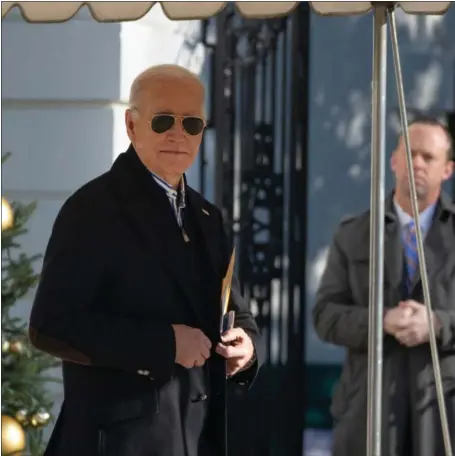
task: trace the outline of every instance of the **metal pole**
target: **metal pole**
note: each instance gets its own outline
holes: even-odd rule
[[[385,138],[386,116],[387,43],[387,3],[384,7],[379,1],[374,8],[373,54],[372,99],[372,138],[371,161],[370,244],[370,264],[369,327],[368,372],[367,435],[367,456],[381,456],[382,385],[383,371],[383,310],[384,228],[385,174]]]
[[[391,37],[395,71],[397,91],[399,102],[402,132],[405,145],[407,165],[413,217],[415,222],[417,247],[424,302],[426,308],[429,325],[429,338],[438,403],[445,451],[446,456],[453,456],[444,397],[442,378],[439,361],[435,331],[432,323],[432,309],[428,279],[427,274],[423,241],[419,218],[419,210],[414,178],[412,153],[410,145],[407,116],[405,104],[404,92],[400,59],[399,54],[397,31],[394,7],[390,7],[389,12]]]

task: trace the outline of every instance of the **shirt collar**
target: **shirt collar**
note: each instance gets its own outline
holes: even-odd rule
[[[157,183],[164,189],[169,197],[176,200],[180,209],[185,207],[186,196],[185,179],[182,177],[179,184],[179,187],[176,189],[165,180],[159,176],[152,172],[151,171],[152,176]]]
[[[423,230],[427,230],[431,224],[435,210],[436,204],[434,203],[428,207],[423,211],[419,215],[419,221],[421,226]],[[401,227],[403,227],[407,225],[413,221],[413,217],[406,213],[400,206],[394,198],[393,204]]]

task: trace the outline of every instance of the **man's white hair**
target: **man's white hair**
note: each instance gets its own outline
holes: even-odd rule
[[[203,83],[197,75],[186,68],[173,64],[163,64],[150,67],[142,72],[135,78],[131,86],[129,100],[129,104],[130,108],[137,107],[141,93],[144,89],[150,87],[151,84],[167,78],[175,78],[183,80],[190,80],[199,85],[204,94],[205,90]]]

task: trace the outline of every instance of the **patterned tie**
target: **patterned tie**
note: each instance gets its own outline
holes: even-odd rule
[[[405,227],[404,245],[404,249],[406,264],[406,286],[408,293],[411,291],[412,287],[419,265],[418,257],[416,236],[414,220]]]

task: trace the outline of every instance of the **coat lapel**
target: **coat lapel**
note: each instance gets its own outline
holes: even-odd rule
[[[393,200],[391,196],[386,200],[385,213],[385,225],[384,248],[385,276],[392,288],[396,290],[402,288],[403,269],[404,265],[403,252],[400,236],[399,224],[393,206]]]
[[[188,200],[187,210],[191,212],[192,217],[201,233],[205,247],[209,255],[211,263],[211,270],[214,272],[216,280],[221,279],[219,252],[214,235],[217,231],[217,214],[213,212],[211,208],[209,208],[204,199],[196,192],[187,186],[188,190],[187,196]]]
[[[425,262],[428,278],[434,277],[446,265],[449,255],[453,248],[450,244],[451,237],[450,214],[455,214],[455,210],[453,205],[445,195],[441,195],[435,214],[434,220],[424,242],[424,248]],[[395,288],[402,286],[404,267],[404,254],[401,237],[401,233],[399,221],[393,207],[393,193],[388,199],[386,203],[385,244],[385,260],[387,276],[390,282]],[[421,283],[420,269],[418,267],[414,281],[414,287]]]
[[[134,150],[131,146],[128,151],[118,157],[111,170],[112,190],[115,194],[122,211],[152,254],[159,258],[163,265],[169,272],[188,300],[199,321],[205,321],[198,303],[198,295],[194,289],[194,285],[188,273],[189,267],[185,261],[185,255],[182,255],[185,242],[166,194],[163,190],[154,180],[145,166],[141,163]]]
[[[446,266],[450,254],[454,247],[450,245],[451,237],[451,227],[450,223],[451,219],[450,214],[455,213],[451,204],[444,195],[442,195],[435,212],[433,222],[424,241],[424,250],[426,270],[429,278],[436,277],[442,268]],[[415,280],[414,285],[421,284],[421,279],[420,268],[418,268]]]
[[[206,318],[209,323],[210,328],[214,328],[213,338],[218,337],[219,325],[221,317],[221,292],[222,274],[221,267],[219,241],[217,241],[220,227],[217,219],[218,215],[209,207],[204,199],[195,191],[187,187],[187,206],[186,210],[188,210],[200,234],[200,238],[204,244],[201,247],[207,252],[210,263],[210,267],[205,269],[211,277],[207,277],[206,286],[211,288],[204,291],[213,295],[213,313],[206,309]]]
[[[399,225],[395,222],[390,222],[386,224],[385,249],[385,271],[387,279],[393,289],[401,288],[402,284],[404,265],[403,251],[401,243]]]

